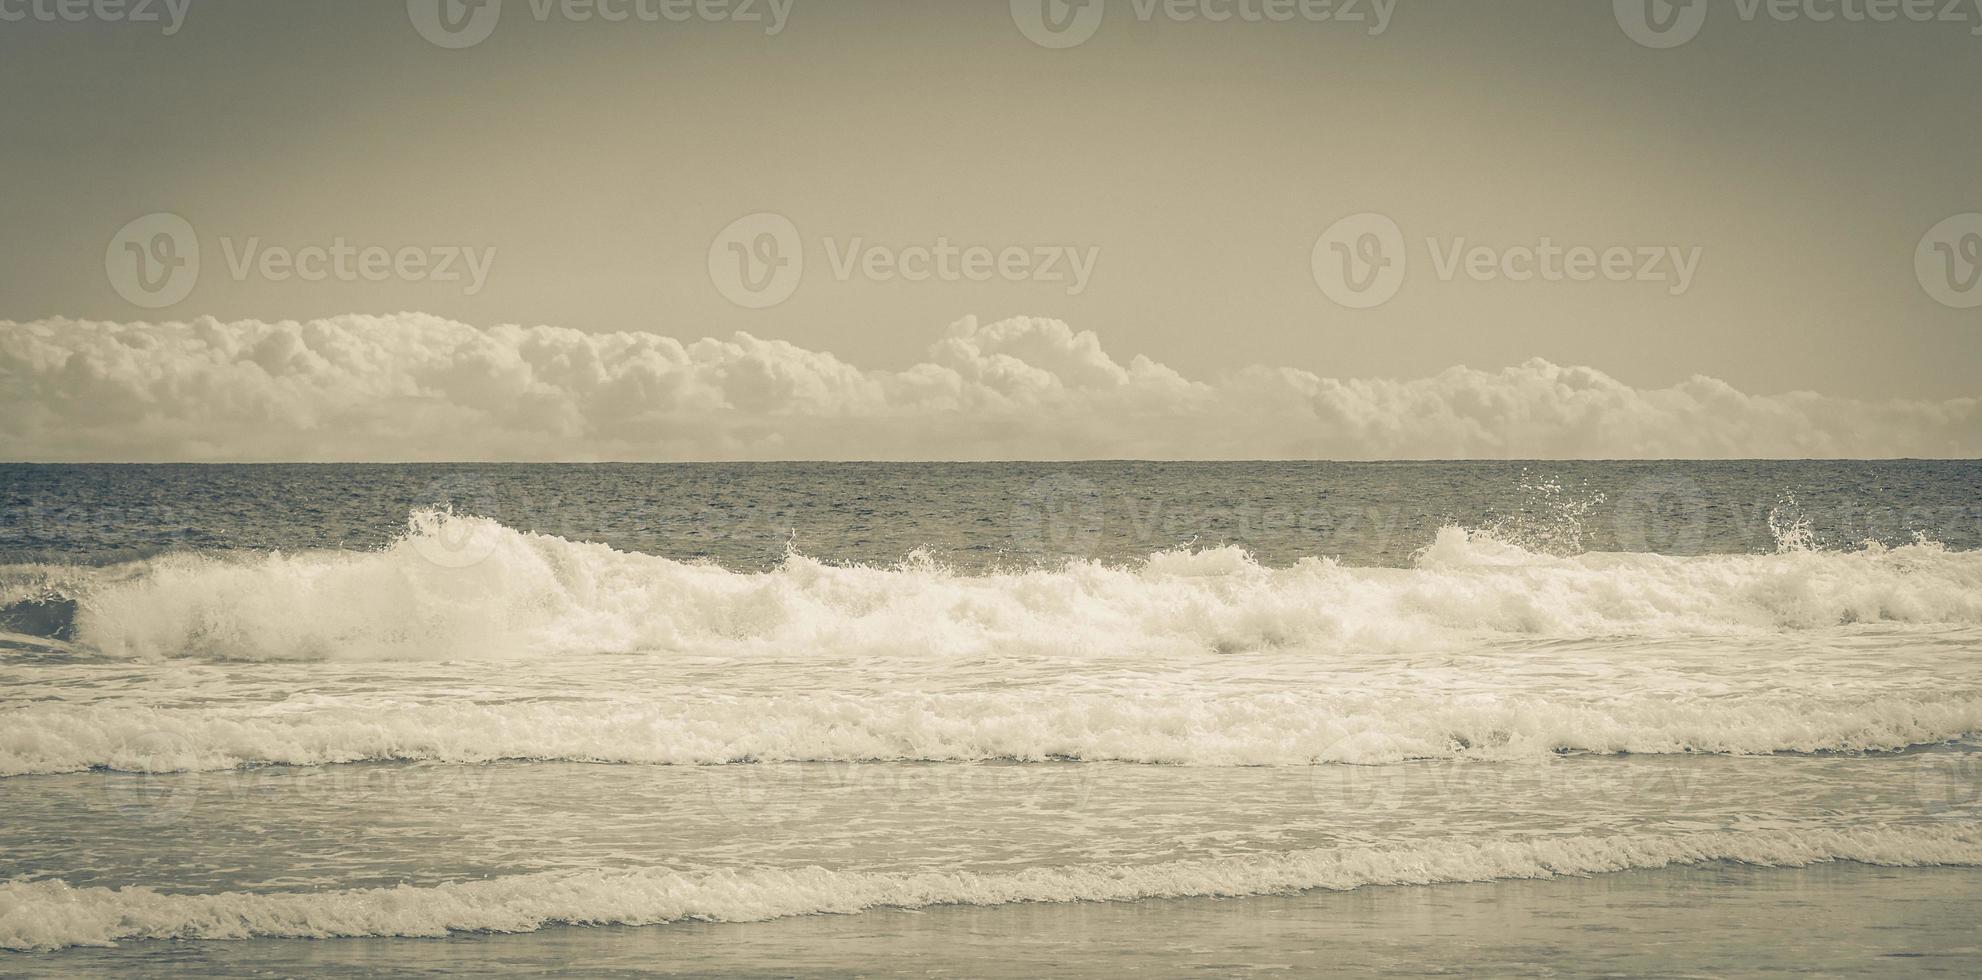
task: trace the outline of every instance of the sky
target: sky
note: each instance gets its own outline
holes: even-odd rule
[[[241,458],[970,458],[1311,456],[1975,455],[1982,450],[1975,367],[1982,362],[1982,125],[1982,10],[1931,4],[1963,21],[1867,20],[1862,0],[1675,8],[1644,3],[1109,0],[1083,7],[1029,0],[663,4],[660,0],[354,0],[337,4],[155,0],[138,9],[0,0],[0,439],[10,459]],[[606,360],[582,379],[543,364],[545,337]],[[647,368],[612,360],[637,347],[678,366],[635,389],[616,387]],[[844,383],[808,402],[806,372],[830,364]],[[969,357],[958,338],[1012,322]],[[1329,402],[1318,391],[1416,392]],[[1643,4],[1679,32],[1646,35]],[[389,377],[392,402],[361,399]]]

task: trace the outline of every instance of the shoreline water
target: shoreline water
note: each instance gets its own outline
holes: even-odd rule
[[[0,955],[0,969],[23,976],[84,976],[136,970],[152,976],[427,974],[569,970],[596,976],[647,974],[758,976],[1007,976],[1132,971],[1146,975],[1347,972],[1397,976],[1455,973],[1694,976],[1842,975],[1971,976],[1982,969],[1982,944],[1971,927],[1982,913],[1982,869],[1875,867],[1845,862],[1782,870],[1720,863],[1579,877],[1420,886],[1384,886],[1245,898],[879,910],[855,916],[812,915],[758,923],[685,923],[640,927],[557,927],[526,934],[461,934],[442,939],[379,939],[134,942],[115,947]]]

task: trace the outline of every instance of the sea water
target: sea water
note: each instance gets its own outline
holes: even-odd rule
[[[1631,949],[1619,968],[1727,973],[1776,966],[1844,968],[1838,958],[1972,974],[1982,825],[1982,464],[1950,462],[1533,463],[1231,463],[0,467],[0,971],[301,972],[579,965],[705,972],[1100,972],[1187,934],[1202,940],[1144,968],[1347,965],[1314,944],[1359,941],[1369,967],[1564,969]],[[1387,960],[1369,951],[1408,940],[1425,903],[1511,902],[1493,941],[1540,934],[1592,894],[1562,881],[1597,875],[1612,893],[1683,918],[1593,915],[1586,945],[1559,936],[1539,952],[1422,943]],[[1787,961],[1746,956],[1741,939],[1635,948],[1631,935],[1674,930],[1703,894],[1745,910],[1758,932],[1786,938],[1813,921],[1786,909],[1849,898],[1907,927],[1842,947],[1834,924]],[[1072,920],[1094,941],[1033,963],[1014,951]],[[871,941],[833,944],[806,923],[819,913],[859,913]],[[1901,912],[1919,890],[1940,894],[1939,917]],[[1005,936],[972,960],[956,934]],[[1033,908],[1140,908],[1043,919]],[[1243,921],[1243,956],[1214,950]]]

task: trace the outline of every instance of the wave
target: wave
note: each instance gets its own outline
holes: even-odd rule
[[[1540,554],[1477,531],[1443,528],[1410,568],[1349,567],[1323,557],[1267,568],[1236,547],[1163,552],[1124,567],[1077,560],[1060,566],[966,576],[919,555],[891,568],[833,566],[793,553],[774,572],[742,573],[510,529],[489,519],[422,510],[405,536],[382,551],[167,555],[132,565],[93,570],[16,567],[0,571],[0,628],[70,639],[105,657],[273,660],[436,660],[546,658],[597,653],[687,652],[702,655],[1078,656],[1094,652],[1155,656],[1287,648],[1382,651],[1447,649],[1486,637],[1651,637],[1777,633],[1864,623],[1982,625],[1982,552],[1954,552],[1930,543],[1857,551],[1678,557],[1636,553]]]
[[[853,913],[874,908],[1248,896],[1363,887],[1545,878],[1724,861],[1771,867],[1800,867],[1834,860],[1903,867],[1982,865],[1982,831],[1938,827],[1780,830],[1659,835],[1582,836],[1477,842],[1442,840],[1409,846],[1333,848],[1134,865],[1098,864],[1032,868],[1009,872],[936,871],[883,873],[807,867],[685,872],[663,868],[535,873],[439,885],[312,892],[184,894],[143,887],[76,887],[55,879],[0,883],[0,948],[29,951],[114,943],[120,940],[382,937],[438,937],[458,932],[520,933],[552,925],[651,925],[688,920],[743,922],[819,913]]]
[[[1746,754],[1883,751],[1958,740],[1982,729],[1982,696],[1837,701],[1805,696],[1721,697],[1691,704],[1652,697],[1579,701],[1536,697],[1428,697],[1273,694],[1203,696],[1003,691],[948,694],[909,692],[876,695],[738,696],[695,702],[622,700],[416,703],[316,696],[285,704],[181,708],[39,704],[8,711],[0,731],[0,777],[107,769],[137,772],[224,770],[247,766],[413,761],[471,764],[507,760],[696,765],[757,762],[974,761],[1085,761],[1215,766],[1397,763],[1410,760],[1541,761],[1559,754]]]

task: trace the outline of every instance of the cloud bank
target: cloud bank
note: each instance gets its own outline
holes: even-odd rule
[[[651,332],[589,333],[547,326],[480,328],[426,314],[277,322],[108,323],[66,320],[0,321],[0,459],[37,461],[963,459],[1975,457],[1982,454],[1982,400],[1863,402],[1806,392],[1755,396],[1700,375],[1668,388],[1635,389],[1595,369],[1535,360],[1491,371],[1457,367],[1415,380],[1331,379],[1298,368],[1255,366],[1213,378],[1191,378],[1142,356],[1118,362],[1095,335],[1052,319],[960,320],[906,371],[863,369],[827,353],[742,334],[687,343]]]

